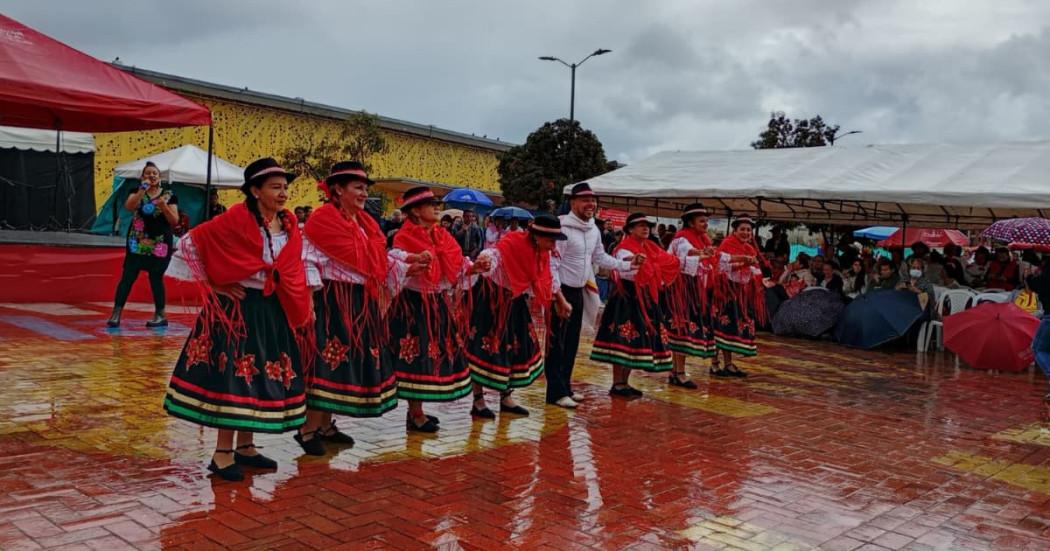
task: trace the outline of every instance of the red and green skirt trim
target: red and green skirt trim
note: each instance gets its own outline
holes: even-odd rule
[[[314,294],[315,314],[316,356],[311,373],[307,378],[307,404],[309,409],[362,418],[377,417],[397,407],[397,381],[392,366],[380,362],[381,337],[385,329],[376,300],[368,296],[363,285],[325,280],[322,289]]]
[[[500,391],[526,387],[532,384],[544,370],[544,361],[526,295],[512,297],[510,292],[487,278],[481,277],[472,290],[472,309],[467,341],[464,354],[471,371],[473,381],[485,387]]]
[[[471,392],[471,374],[463,353],[462,336],[458,334],[449,297],[444,293],[422,293],[406,289],[400,293],[388,312],[390,342],[380,351],[380,363],[391,366],[397,381],[397,398],[430,402],[444,402],[458,400]]]
[[[219,297],[219,306],[231,315],[238,306],[244,322],[244,335],[227,336],[221,323],[202,314],[189,335],[171,376],[163,404],[165,411],[172,416],[201,425],[221,429],[273,433],[279,433],[295,429],[305,422],[306,405],[305,386],[299,349],[276,295],[265,296],[256,289],[245,289],[246,297],[237,304],[229,297]]]
[[[755,317],[753,309],[743,313],[743,308],[733,302],[729,302],[721,310],[713,309],[711,314],[714,338],[717,349],[739,354],[746,357],[756,356],[758,352],[755,335]]]
[[[648,348],[633,348],[615,343],[610,343],[594,340],[591,356],[592,360],[611,364],[632,369],[639,369],[649,372],[659,372],[670,371],[673,366],[671,349],[655,350]]]
[[[621,280],[612,291],[605,307],[593,344],[591,360],[609,363],[617,366],[654,372],[668,371],[672,369],[672,353],[667,344],[670,333],[667,327],[668,313],[663,305],[667,301],[638,300],[634,283],[626,280]]]

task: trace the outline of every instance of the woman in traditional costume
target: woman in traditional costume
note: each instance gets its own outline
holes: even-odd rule
[[[456,401],[471,392],[470,371],[462,354],[470,311],[463,303],[467,295],[471,274],[487,270],[488,260],[480,260],[472,265],[450,233],[439,225],[441,201],[425,185],[407,190],[403,195],[401,209],[407,218],[394,237],[392,255],[404,261],[414,256],[427,263],[427,268],[414,276],[406,278],[404,288],[393,303],[388,314],[389,319],[390,343],[381,351],[381,361],[392,365],[398,382],[397,397],[408,400],[409,408],[406,426],[409,431],[432,433],[439,429],[439,419],[424,412],[422,403]]]
[[[755,331],[756,323],[765,319],[764,289],[762,272],[759,266],[760,259],[758,250],[754,243],[754,220],[746,215],[740,215],[731,223],[732,233],[723,240],[716,250],[713,260],[711,314],[716,348],[722,351],[724,362],[723,369],[712,368],[711,375],[725,377],[746,377],[746,373],[733,363],[733,353],[748,357],[757,355]]]
[[[270,157],[248,164],[242,185],[245,201],[230,208],[227,212],[193,229],[181,242],[166,275],[200,283],[204,305],[171,376],[163,407],[170,415],[205,426],[218,428],[216,447],[208,469],[225,480],[242,480],[241,466],[275,470],[277,463],[257,452],[254,443],[254,432],[278,433],[299,428],[305,417],[304,360],[308,360],[313,346],[311,297],[302,260],[302,240],[293,214],[284,208],[289,183],[295,178]]]
[[[540,215],[534,219],[526,232],[513,232],[503,237],[491,248],[485,250],[477,257],[488,261],[490,269],[473,287],[472,300],[473,304],[465,353],[474,383],[474,403],[470,415],[491,420],[495,415],[485,404],[484,387],[500,392],[500,412],[527,416],[530,412],[513,401],[512,393],[515,389],[527,387],[544,371],[543,352],[530,308],[530,296],[539,311],[548,311],[560,283],[556,283],[551,270],[551,255],[556,241],[566,239],[558,219],[549,215]],[[559,295],[558,313],[566,318],[571,311],[569,302]],[[544,327],[549,327],[549,316],[545,315]]]
[[[718,361],[709,312],[708,282],[711,266],[706,260],[714,256],[714,248],[707,231],[709,211],[701,204],[695,203],[685,208],[681,217],[684,225],[674,236],[669,247],[669,252],[678,258],[681,268],[681,276],[672,285],[667,294],[671,329],[668,345],[673,353],[673,371],[668,380],[670,385],[693,389],[697,388],[696,383],[689,379],[685,369],[686,357],[712,358],[712,369],[718,369]]]
[[[594,340],[591,360],[612,363],[614,379],[610,395],[630,398],[641,396],[642,392],[630,386],[628,380],[632,368],[652,372],[664,372],[672,369],[672,354],[667,344],[669,335],[661,292],[678,277],[680,266],[678,259],[648,237],[655,223],[642,213],[632,213],[626,220],[624,227],[626,237],[614,248],[613,256],[621,260],[627,260],[642,254],[645,261],[638,269],[621,273],[606,305]]]
[[[311,214],[304,226],[304,257],[309,285],[314,288],[316,352],[312,370],[307,376],[307,418],[295,437],[308,455],[325,454],[324,442],[353,445],[353,438],[337,428],[332,416],[338,414],[359,418],[378,417],[397,406],[396,379],[392,364],[380,362],[380,351],[387,341],[387,327],[380,310],[380,303],[388,288],[396,286],[412,268],[388,255],[385,236],[375,219],[364,210],[369,186],[374,183],[367,175],[362,164],[353,160],[334,164],[329,176],[319,185],[329,201]]]

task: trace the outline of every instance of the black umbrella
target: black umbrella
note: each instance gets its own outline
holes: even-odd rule
[[[816,287],[805,290],[782,304],[773,319],[772,325],[774,334],[786,336],[799,336],[817,338],[829,332],[836,324],[845,305],[843,299],[839,293],[829,291],[820,287]]]
[[[849,346],[870,349],[905,335],[914,324],[922,317],[923,313],[916,294],[905,290],[875,291],[860,296],[853,300],[844,310],[836,330],[836,337],[840,343]]]

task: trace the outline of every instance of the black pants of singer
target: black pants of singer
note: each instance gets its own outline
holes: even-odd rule
[[[125,257],[121,278],[118,284],[114,301],[114,306],[119,309],[124,307],[133,286],[141,271],[147,272],[153,297],[156,312],[161,312],[165,309],[166,297],[163,276],[171,259],[137,254],[127,253]]]
[[[556,315],[551,316],[551,343],[545,363],[545,375],[547,379],[546,396],[547,402],[552,403],[564,397],[572,395],[571,380],[579,344],[582,324],[584,289],[562,285],[561,290],[566,299],[572,305],[572,313],[568,319],[563,319]]]

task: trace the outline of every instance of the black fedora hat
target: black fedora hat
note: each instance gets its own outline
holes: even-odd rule
[[[701,203],[693,203],[684,208],[680,219],[687,224],[695,216],[710,216],[710,211]]]
[[[735,217],[730,226],[734,229],[743,224],[747,224],[753,227],[755,226],[755,219],[749,214],[740,214]]]
[[[407,211],[416,206],[427,204],[441,204],[442,200],[434,195],[431,189],[426,186],[418,186],[407,190],[402,195],[402,203],[400,207],[403,212]]]
[[[572,186],[569,198],[572,199],[586,197],[595,197],[596,195],[587,182],[581,182]]]
[[[248,188],[260,181],[260,180],[269,176],[276,175],[285,177],[289,183],[296,179],[297,175],[283,169],[277,161],[270,157],[266,157],[255,160],[244,169],[244,182],[240,188],[246,192]]]
[[[533,219],[528,230],[537,236],[549,237],[558,240],[566,240],[567,238],[561,230],[561,224],[559,219],[549,214],[540,214]]]
[[[330,173],[325,179],[325,183],[329,185],[346,181],[361,181],[370,186],[376,182],[369,178],[363,164],[357,161],[348,160],[335,163],[330,169]]]
[[[651,228],[656,225],[656,222],[648,218],[647,215],[641,212],[637,212],[629,215],[626,219],[624,225],[624,231],[628,230],[632,226],[641,223],[647,223]]]

